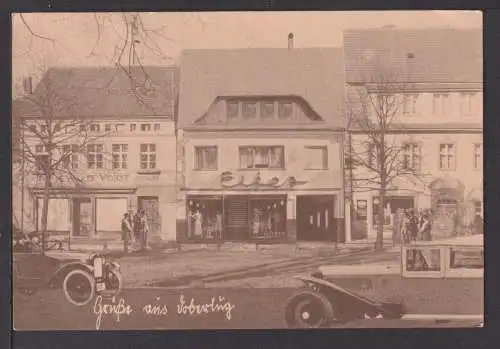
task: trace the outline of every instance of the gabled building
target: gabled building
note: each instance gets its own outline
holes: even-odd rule
[[[366,95],[381,93],[369,78],[384,73],[386,81],[401,84],[401,103],[395,116],[387,140],[401,147],[401,173],[389,187],[386,200],[380,204],[376,191],[359,189],[351,182],[345,186],[352,194],[354,208],[352,238],[375,234],[374,224],[376,208],[382,203],[386,210],[385,226],[389,227],[392,223],[391,215],[399,208],[433,209],[433,234],[440,236],[455,234],[460,227],[473,219],[475,215],[483,216],[483,141],[482,103],[483,97],[482,43],[482,30],[433,29],[415,30],[402,30],[395,28],[367,29],[344,31],[344,46],[346,70],[347,94],[353,96],[362,89]],[[354,139],[366,137],[367,129],[351,127],[349,131]],[[352,178],[364,176],[362,168],[353,168]],[[405,169],[413,175],[405,175]]]
[[[215,50],[185,50],[181,58],[181,76],[178,127],[178,168],[181,204],[177,216],[177,233],[179,241],[214,240],[232,240],[241,241],[267,239],[278,240],[316,240],[343,241],[343,183],[342,138],[344,126],[344,75],[342,50],[334,48],[294,48],[291,34],[288,48],[279,48]]]
[[[33,92],[18,101],[23,124],[23,135],[28,149],[24,152],[27,175],[25,187],[30,196],[24,210],[32,209],[33,225],[40,230],[42,198],[47,187],[43,169],[47,167],[48,147],[52,147],[52,163],[59,161],[57,175],[49,186],[50,196],[48,215],[48,229],[50,233],[85,238],[120,238],[121,220],[124,213],[142,208],[146,211],[152,239],[175,240],[175,222],[171,218],[176,214],[175,117],[178,88],[178,70],[174,67],[135,67],[129,70],[110,67],[73,67],[69,68],[49,68]]]

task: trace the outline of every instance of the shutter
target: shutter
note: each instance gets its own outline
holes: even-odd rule
[[[245,199],[230,199],[228,203],[228,210],[227,214],[228,220],[228,227],[239,227],[248,226],[248,201],[245,197]]]

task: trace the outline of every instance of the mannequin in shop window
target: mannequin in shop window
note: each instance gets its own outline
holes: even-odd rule
[[[194,212],[193,212],[191,216],[192,222],[193,236],[196,238],[202,237],[203,233],[203,228],[202,230],[203,224],[203,217],[201,213],[199,208],[196,208]]]

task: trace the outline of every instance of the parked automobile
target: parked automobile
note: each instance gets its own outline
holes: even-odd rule
[[[57,251],[42,251],[37,236],[30,236],[19,231],[14,231],[13,236],[13,290],[29,296],[40,289],[62,289],[65,298],[71,303],[78,306],[86,305],[93,300],[96,294],[109,295],[117,295],[123,289],[123,281],[119,264],[104,254],[86,254],[78,256],[72,253]]]
[[[285,311],[285,320],[288,327],[301,328],[319,328],[361,319],[391,319],[433,321],[470,321],[472,325],[482,324],[484,311],[484,262],[483,255],[484,245],[482,235],[464,237],[437,241],[420,241],[402,246],[400,262],[392,264],[346,266],[335,265],[322,267],[310,276],[296,276],[306,286],[288,300]]]

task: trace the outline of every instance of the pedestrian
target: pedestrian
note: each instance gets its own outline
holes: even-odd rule
[[[121,225],[122,238],[124,245],[124,253],[128,253],[129,249],[129,245],[132,239],[132,228],[130,224],[129,213],[125,213],[122,218]]]
[[[149,229],[147,221],[147,218],[143,209],[139,209],[137,221],[140,243],[140,249],[145,251],[148,247],[148,235]]]
[[[411,209],[413,210],[410,210],[409,219],[409,228],[411,236],[411,239],[415,241],[418,239],[419,225],[419,219],[415,210]]]
[[[137,246],[139,246],[141,242],[141,223],[140,210],[137,210],[133,216],[133,227],[134,237],[134,241]]]
[[[420,227],[419,228],[419,235],[423,241],[431,241],[432,239],[431,230],[432,232],[432,225],[430,219],[430,218],[427,212],[426,212],[422,214],[422,218]]]

